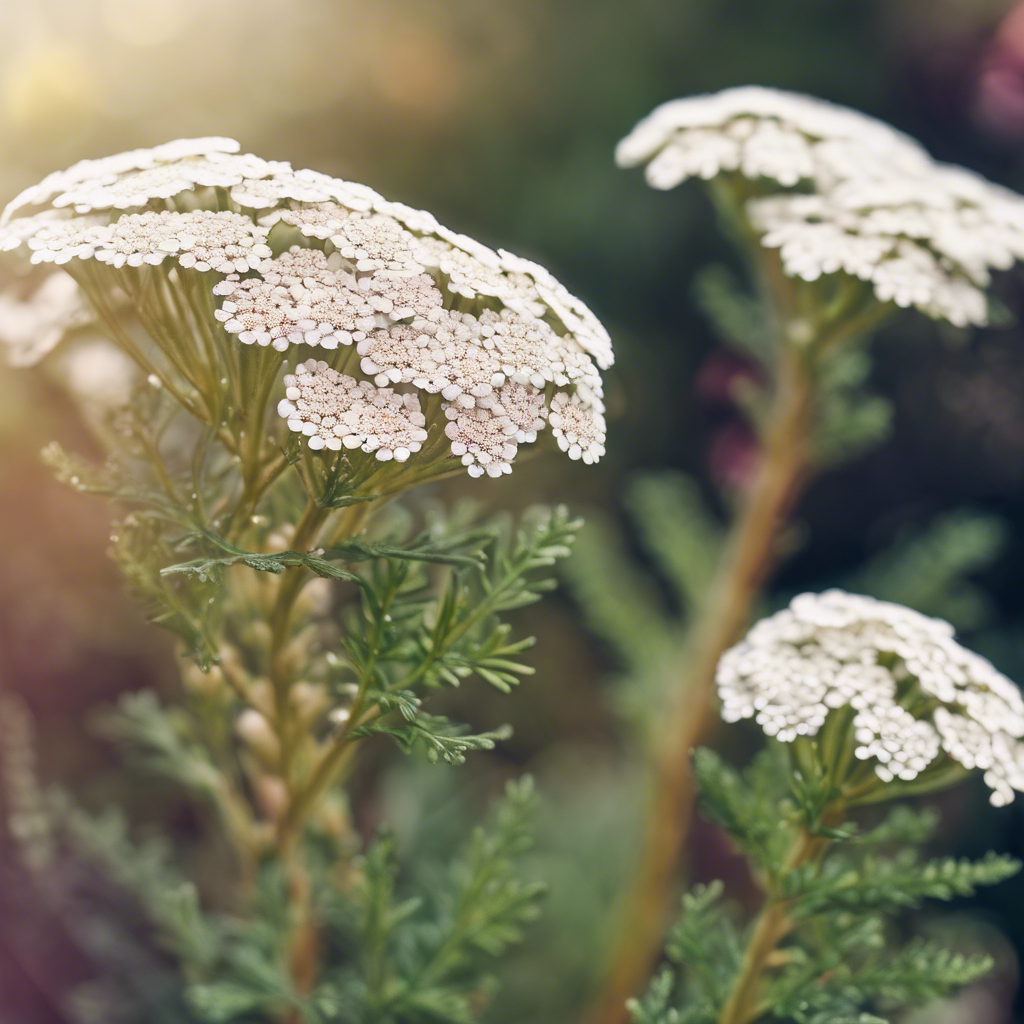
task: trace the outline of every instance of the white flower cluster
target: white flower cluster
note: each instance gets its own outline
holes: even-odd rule
[[[185,157],[121,175],[108,182],[105,178],[91,178],[60,193],[52,202],[55,208],[71,207],[78,213],[105,210],[124,210],[143,206],[154,199],[168,199],[198,187],[215,188],[238,186],[250,179],[262,179],[279,172],[289,172],[288,164],[268,162],[250,154],[227,154],[214,152],[203,156]]]
[[[716,677],[725,721],[754,718],[766,733],[784,742],[816,735],[831,712],[844,706],[854,709],[855,756],[875,761],[875,771],[882,780],[913,780],[943,754],[968,769],[982,769],[994,805],[1008,804],[1024,786],[1024,699],[1016,686],[984,659],[956,643],[950,624],[926,617],[902,606],[836,590],[797,596],[786,609],[756,624],[745,639],[722,656]]]
[[[1006,269],[1024,256],[1024,198],[961,168],[936,163],[915,141],[873,118],[809,97],[754,86],[667,102],[638,124],[617,148],[617,159],[624,167],[645,163],[650,185],[668,190],[690,177],[710,178],[735,173],[754,182],[765,195],[749,200],[747,212],[765,247],[779,249],[785,273],[809,281],[840,272],[870,282],[879,301],[910,307],[961,326],[987,322],[986,290],[992,269]]]
[[[123,177],[166,164],[177,164],[194,160],[219,161],[237,153],[241,146],[234,140],[216,137],[176,140],[148,149],[138,149],[97,159],[82,160],[67,169],[50,174],[39,183],[26,189],[8,204],[0,217],[0,223],[7,223],[15,213],[27,207],[44,205],[65,206],[70,204],[60,200],[61,196],[82,186],[97,188],[113,184]]]
[[[202,210],[179,213],[150,211],[122,216],[110,225],[96,249],[95,258],[116,267],[160,264],[167,256],[174,256],[182,267],[221,273],[244,272],[255,269],[273,253],[265,243],[266,231],[240,215],[226,211],[216,212]]]
[[[1006,270],[1024,256],[1024,199],[962,169],[936,165],[927,173],[886,183],[849,181],[822,195],[783,195],[751,200],[747,211],[765,246],[778,249],[786,273],[810,281],[841,271],[871,283],[878,300],[917,308],[929,315],[962,326],[986,324],[988,316],[986,293],[993,269]]]
[[[308,344],[334,350],[339,344],[350,345],[376,327],[375,311],[365,292],[360,289],[354,277],[340,269],[340,260],[328,258],[322,250],[294,247],[277,259],[265,261],[260,276],[242,279],[235,273],[212,289],[223,299],[215,314],[229,333],[236,334],[244,344],[270,345],[284,352],[293,344]]]
[[[285,375],[286,397],[279,404],[278,411],[288,422],[289,428],[305,435],[311,448],[335,450],[360,448],[366,453],[374,453],[378,460],[403,462],[420,449],[427,438],[426,422],[416,397],[410,394],[401,395],[388,388],[378,388],[366,381],[360,381],[332,369],[326,362],[311,359],[297,367],[295,375]]]
[[[185,268],[222,273],[245,272],[255,269],[273,253],[265,243],[268,230],[233,212],[197,210],[187,212],[149,211],[124,215],[110,224],[103,217],[85,216],[68,219],[41,219],[36,230],[25,240],[33,263],[67,264],[72,259],[94,258],[113,267],[158,265],[171,255]],[[15,238],[23,223],[15,220],[10,227]]]
[[[692,176],[710,179],[733,171],[751,180],[766,179],[788,188],[807,180],[820,189],[873,174],[875,178],[900,170],[917,170],[929,165],[928,155],[915,141],[886,124],[855,111],[808,96],[761,87],[751,86],[674,100],[661,105],[641,121],[617,146],[616,159],[620,166],[647,165],[645,173],[652,188],[671,189]]]
[[[313,401],[308,418],[290,397],[286,417],[318,447],[374,446],[369,407],[407,417],[413,406],[389,389],[396,385],[442,396],[440,427],[451,442],[451,453],[475,475],[508,473],[519,444],[531,442],[549,421],[556,441],[572,458],[592,462],[603,454],[605,428],[600,371],[613,363],[609,336],[595,316],[542,267],[444,228],[428,213],[388,201],[364,186],[241,153],[230,139],[198,139],[81,163],[23,192],[0,216],[0,250],[22,249],[38,264],[94,259],[114,267],[160,266],[171,256],[178,266],[224,276],[211,286],[221,302],[215,313],[225,332],[245,344],[269,346],[283,353],[298,345],[341,351],[349,347],[383,403],[361,397],[361,426],[345,411],[352,434],[333,433],[342,420],[324,426],[326,413]],[[369,449],[403,459],[420,447],[411,434]]]

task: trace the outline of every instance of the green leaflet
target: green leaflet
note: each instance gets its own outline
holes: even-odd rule
[[[807,808],[786,799],[790,783],[778,757],[769,748],[741,774],[708,750],[696,750],[693,761],[705,814],[728,831],[756,869],[764,891],[764,913],[782,914],[788,925],[777,935],[771,958],[762,950],[758,973],[759,1020],[811,1024],[877,1024],[886,1014],[949,995],[983,976],[992,968],[991,958],[916,940],[902,946],[892,925],[902,911],[927,899],[948,900],[1013,877],[1022,867],[1015,859],[990,853],[978,861],[922,858],[921,847],[937,825],[934,812],[898,806],[881,822],[866,832],[849,823],[801,836],[810,823]],[[747,942],[735,925],[736,911],[723,905],[721,883],[693,889],[684,899],[682,913],[667,939],[665,954],[670,965],[657,974],[644,996],[629,1005],[635,1024],[694,1024],[718,1021],[735,988]],[[803,857],[801,865],[792,867],[785,849],[797,849],[809,839],[820,846],[820,856]]]

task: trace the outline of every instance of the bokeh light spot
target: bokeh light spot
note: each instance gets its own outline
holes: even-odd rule
[[[7,115],[13,123],[22,125],[43,122],[68,121],[96,109],[100,87],[92,68],[92,63],[79,44],[69,40],[56,39],[28,49],[11,61],[3,71],[0,81],[0,93]]]
[[[188,22],[190,14],[187,6],[179,0],[102,0],[102,17],[110,32],[122,42],[135,47],[153,47],[170,41],[180,34]]]

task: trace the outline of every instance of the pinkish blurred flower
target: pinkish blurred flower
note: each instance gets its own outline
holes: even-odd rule
[[[1024,2],[1016,6],[1003,20],[982,56],[974,101],[974,118],[982,129],[1004,141],[1015,142],[1024,139]]]
[[[716,485],[724,490],[743,490],[751,484],[759,462],[759,444],[756,433],[746,420],[744,411],[749,399],[763,387],[763,372],[753,361],[726,349],[718,349],[709,354],[697,372],[694,388],[697,397],[708,407],[725,411],[727,417],[716,429],[709,446],[707,455],[709,471]]]
[[[738,419],[733,419],[721,426],[712,438],[708,452],[708,463],[711,476],[716,485],[722,489],[740,491],[747,489],[752,483],[760,462],[760,448],[756,434],[748,424]]]
[[[727,350],[717,349],[706,358],[698,371],[694,386],[697,396],[709,406],[722,406],[733,408],[744,405],[743,396],[759,389],[763,381],[763,375],[755,363]]]

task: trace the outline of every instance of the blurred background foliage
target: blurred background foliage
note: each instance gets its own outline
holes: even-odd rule
[[[231,134],[249,151],[368,183],[390,197],[429,209],[450,226],[544,262],[591,304],[615,338],[618,363],[609,380],[609,456],[596,468],[542,458],[505,480],[448,484],[446,498],[470,492],[494,508],[565,499],[591,520],[561,593],[521,615],[523,629],[537,634],[536,673],[509,702],[479,688],[445,698],[481,730],[511,717],[515,738],[460,769],[407,763],[382,743],[365,752],[356,821],[368,836],[387,820],[414,882],[437,873],[508,777],[530,768],[544,800],[529,872],[550,886],[545,911],[523,950],[502,962],[505,991],[488,1012],[492,1021],[569,1022],[594,982],[637,829],[642,695],[658,692],[706,557],[757,456],[740,401],[750,366],[726,347],[709,317],[708,265],[735,263],[699,188],[657,194],[612,164],[613,145],[651,106],[673,97],[747,82],[800,90],[861,109],[915,135],[937,155],[1024,191],[1024,8],[1006,0],[632,0],[451,0],[443,5],[419,0],[204,0],[2,0],[0,17],[0,195],[7,198],[48,172],[80,159],[188,135]],[[892,411],[887,441],[858,454],[848,436],[834,468],[817,478],[799,509],[790,555],[765,607],[801,589],[843,585],[947,617],[1010,677],[1024,678],[1024,274],[1019,268],[996,284],[1005,313],[998,326],[967,335],[907,315],[887,328],[860,369]],[[57,435],[89,450],[88,429],[44,375],[0,369],[0,684],[22,695],[35,718],[44,779],[73,783],[93,805],[110,799],[172,824],[180,857],[192,857],[210,823],[177,797],[124,780],[112,751],[86,728],[90,709],[129,688],[176,685],[168,638],[140,624],[105,553],[109,529],[103,508],[52,483],[37,459],[44,442]],[[98,973],[80,933],[62,922],[54,896],[33,890],[0,831],[0,1000],[5,1024],[67,1022],[68,994]],[[994,1024],[1024,1016],[1015,1000],[1017,960],[1024,947],[1024,884],[1018,880],[930,927],[974,936],[999,955],[996,975],[926,1020]],[[945,795],[943,849],[958,855],[1024,851],[1024,805],[993,812],[978,785]],[[725,874],[738,900],[753,894],[725,837],[703,824],[691,840],[694,880]],[[718,738],[742,762],[756,740],[737,726]],[[206,860],[202,875],[215,893],[224,860]]]

